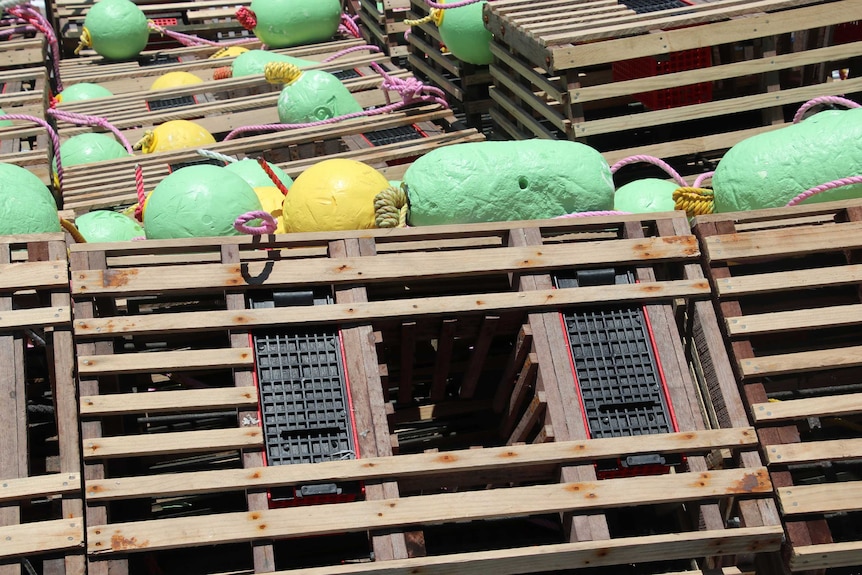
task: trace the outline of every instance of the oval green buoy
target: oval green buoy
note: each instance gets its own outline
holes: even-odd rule
[[[231,66],[232,72],[232,77],[236,78],[251,75],[256,75],[263,74],[266,64],[273,62],[283,62],[295,65],[301,69],[320,64],[318,62],[307,60],[273,52],[261,50],[248,50],[235,58]]]
[[[281,48],[329,40],[335,35],[341,20],[341,2],[337,0],[252,0],[250,7],[256,18],[257,24],[253,30],[254,34],[269,48]]]
[[[0,235],[11,235],[56,232],[61,231],[56,202],[48,189],[39,178],[24,168],[15,165],[0,163]]]
[[[111,91],[97,84],[92,83],[82,82],[83,83],[72,84],[59,93],[56,98],[58,102],[65,103],[93,99],[114,96]]]
[[[75,223],[78,230],[88,243],[129,241],[135,238],[144,236],[144,230],[138,223],[129,217],[120,213],[106,210],[99,210],[84,214],[76,218]]]
[[[457,8],[442,10],[442,16],[438,16],[438,27],[442,41],[452,54],[462,61],[476,65],[487,65],[493,62],[493,57],[490,50],[491,32],[485,28],[483,18],[483,7],[485,0]]]

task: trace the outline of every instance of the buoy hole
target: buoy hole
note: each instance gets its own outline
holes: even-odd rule
[[[527,189],[529,185],[529,183],[526,177],[522,176],[518,178],[518,184],[520,189],[523,190]]]

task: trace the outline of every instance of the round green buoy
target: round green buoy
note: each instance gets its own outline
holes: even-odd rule
[[[15,165],[0,163],[0,235],[11,235],[56,232],[61,231],[56,202],[48,189],[39,178],[24,168]]]

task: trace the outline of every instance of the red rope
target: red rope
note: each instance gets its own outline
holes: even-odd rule
[[[271,168],[264,158],[260,157],[257,160],[260,166],[268,176],[274,184],[281,192],[285,197],[288,193],[288,190],[284,184],[277,176]]]
[[[257,22],[255,13],[247,7],[243,6],[238,8],[235,14],[236,18],[242,27],[247,30],[252,31],[257,26]]]
[[[232,68],[229,66],[224,66],[218,68],[213,71],[213,80],[219,80],[232,78]]]
[[[138,204],[135,208],[134,215],[138,221],[143,222],[143,208],[146,198],[142,170],[139,164],[135,164],[135,173],[136,191],[138,200]]]

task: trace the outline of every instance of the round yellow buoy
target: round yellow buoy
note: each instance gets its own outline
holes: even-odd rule
[[[145,153],[160,152],[185,148],[205,146],[216,142],[215,138],[205,129],[196,123],[185,120],[171,120],[156,127],[152,130],[148,130],[140,141],[135,144],[135,149],[140,149]]]
[[[254,188],[255,193],[258,197],[262,206],[263,210],[271,214],[276,220],[278,224],[276,230],[272,233],[279,234],[286,233],[283,215],[283,205],[285,197],[283,193],[275,186],[263,186]]]
[[[149,89],[153,90],[177,87],[202,83],[202,79],[188,72],[182,71],[173,71],[159,76],[151,85]]]
[[[217,59],[221,58],[234,57],[239,55],[250,50],[240,46],[229,46],[221,49],[209,56],[209,59]]]

